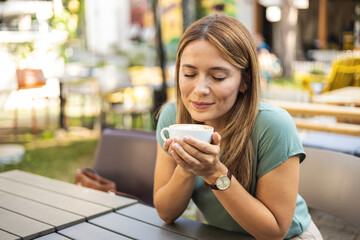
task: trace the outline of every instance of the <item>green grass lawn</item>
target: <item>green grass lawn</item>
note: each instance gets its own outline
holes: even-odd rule
[[[98,139],[78,140],[65,140],[60,141],[53,139],[39,139],[31,142],[22,143],[26,149],[26,153],[22,161],[17,164],[0,165],[0,173],[6,171],[17,169],[52,178],[72,183],[74,183],[76,169],[87,167],[92,167],[96,149],[98,143]],[[195,205],[191,202],[183,215],[184,217],[195,220]]]
[[[92,167],[95,152],[98,141],[97,139],[91,139],[89,140],[75,140],[60,142],[55,142],[51,140],[40,140],[34,143],[29,144],[25,144],[26,153],[22,161],[17,164],[0,165],[0,172],[2,172],[17,169],[37,174],[56,179],[73,183],[75,175],[76,169],[86,167]]]

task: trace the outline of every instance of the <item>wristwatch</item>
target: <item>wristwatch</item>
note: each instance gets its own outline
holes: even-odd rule
[[[232,174],[230,169],[226,175],[222,175],[216,180],[215,184],[209,185],[212,189],[217,190],[226,190],[230,186]]]

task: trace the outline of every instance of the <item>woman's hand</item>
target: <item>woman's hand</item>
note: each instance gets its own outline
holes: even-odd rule
[[[221,163],[219,159],[220,149],[220,144],[221,136],[216,131],[212,136],[212,142],[210,143],[203,142],[191,137],[184,137],[183,139],[175,138],[170,144],[168,150],[171,155],[178,165],[180,165],[186,172],[190,172],[196,175],[205,177],[210,176],[217,172],[221,167]],[[165,142],[164,145],[165,148]]]
[[[169,149],[171,145],[173,142],[173,140],[169,138],[169,139],[166,140],[163,145],[163,149],[167,152],[169,152]]]

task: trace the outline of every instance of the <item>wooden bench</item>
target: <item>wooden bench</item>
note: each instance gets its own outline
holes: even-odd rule
[[[339,105],[347,105],[360,107],[360,87],[356,87],[350,86],[339,89],[316,95],[312,97],[312,102],[317,103]]]
[[[356,136],[360,136],[360,125],[355,123],[360,123],[360,108],[347,106],[338,106],[323,104],[307,103],[297,102],[283,101],[267,100],[267,102],[271,104],[279,107],[284,109],[290,113],[294,118],[295,123],[298,128],[303,129],[336,133]],[[304,118],[298,118],[305,116],[331,116],[337,119],[337,123],[325,123],[311,120]]]
[[[356,136],[360,136],[360,125],[355,124],[341,123],[326,123],[316,122],[309,120],[298,118],[294,118],[294,121],[297,127],[301,129],[304,129],[316,131],[320,131],[332,133],[342,134]]]

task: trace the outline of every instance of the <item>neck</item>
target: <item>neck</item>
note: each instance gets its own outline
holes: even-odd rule
[[[211,126],[214,128],[214,132],[218,132],[221,136],[226,123],[225,118],[220,118],[222,119],[218,119],[210,121],[205,121],[204,124]]]

